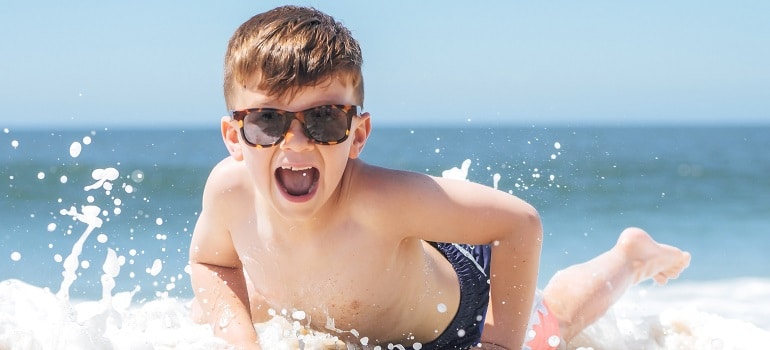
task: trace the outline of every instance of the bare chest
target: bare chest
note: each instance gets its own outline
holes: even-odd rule
[[[442,279],[441,267],[436,267],[422,252],[420,246],[414,256],[407,250],[382,244],[358,242],[348,242],[352,245],[342,243],[324,249],[293,247],[292,252],[280,251],[275,247],[269,252],[262,248],[255,248],[250,252],[241,252],[241,258],[256,295],[264,304],[264,312],[280,313],[314,329],[332,333],[349,342],[356,343],[365,337],[372,344],[402,339],[431,340],[445,328],[455,313],[453,308],[459,298],[458,291],[448,288]],[[437,313],[437,307],[441,304],[449,305],[449,312]]]
[[[299,321],[304,325],[338,335],[342,338],[375,337],[391,337],[383,333],[381,329],[392,329],[400,322],[400,305],[410,305],[414,297],[409,286],[411,277],[401,271],[393,271],[386,258],[376,253],[362,256],[349,252],[344,253],[336,250],[320,255],[307,253],[303,255],[285,254],[266,261],[261,260],[245,266],[249,279],[253,282],[254,290],[271,312],[279,313]],[[382,324],[390,324],[382,328]]]

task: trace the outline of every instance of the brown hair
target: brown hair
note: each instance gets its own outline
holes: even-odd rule
[[[361,72],[362,58],[360,46],[347,28],[330,16],[313,8],[290,6],[283,6],[255,16],[244,23],[236,30],[229,42],[225,57],[224,76],[224,93],[228,108],[232,108],[230,98],[236,84],[243,86],[255,82],[257,88],[279,98],[291,98],[301,88],[317,85],[338,78],[352,85],[356,92],[359,104],[363,104],[363,80]]]

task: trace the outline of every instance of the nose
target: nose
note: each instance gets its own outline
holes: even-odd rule
[[[288,130],[284,139],[281,143],[281,148],[290,150],[299,151],[310,149],[314,146],[313,141],[305,134],[304,127],[300,121],[295,119],[291,122],[289,130]]]

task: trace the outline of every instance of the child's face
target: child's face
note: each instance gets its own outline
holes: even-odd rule
[[[307,136],[303,128],[303,123],[296,119],[292,120],[290,126],[283,139],[264,137],[268,134],[280,135],[280,132],[258,132],[261,138],[255,140],[244,140],[239,123],[228,118],[223,119],[223,135],[233,158],[243,160],[261,197],[268,202],[286,219],[307,219],[325,207],[331,197],[338,193],[339,184],[349,159],[358,157],[369,134],[369,117],[367,112],[361,116],[353,117],[349,135],[345,140],[335,144],[319,144]],[[253,108],[271,108],[286,111],[304,111],[315,107],[329,105],[356,105],[355,89],[334,78],[331,82],[301,89],[291,100],[278,99],[255,88],[236,87],[231,99],[232,109],[238,111]],[[335,143],[340,137],[332,136],[328,143]],[[327,131],[316,125],[313,130]],[[265,147],[253,147],[255,143]],[[344,115],[343,110],[336,110]]]

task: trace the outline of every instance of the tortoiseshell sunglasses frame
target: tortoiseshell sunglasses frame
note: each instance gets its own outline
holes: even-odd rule
[[[229,111],[232,118],[237,121],[240,129],[241,135],[245,143],[253,147],[260,148],[266,148],[273,147],[279,144],[283,141],[294,119],[298,120],[302,125],[303,130],[306,136],[311,139],[314,143],[324,145],[334,145],[345,141],[349,136],[352,123],[352,118],[359,115],[358,110],[361,106],[353,105],[344,105],[334,104],[332,105],[323,105],[310,108],[305,110],[294,112],[271,108],[252,108],[241,110],[233,110]],[[330,108],[340,110],[347,116],[346,128],[344,136],[338,140],[330,141],[324,141],[315,139],[309,131],[305,122],[305,114],[322,108]],[[247,138],[244,126],[244,120],[251,112],[274,112],[287,118],[284,122],[282,135],[274,142],[269,144],[258,144],[251,141]]]

